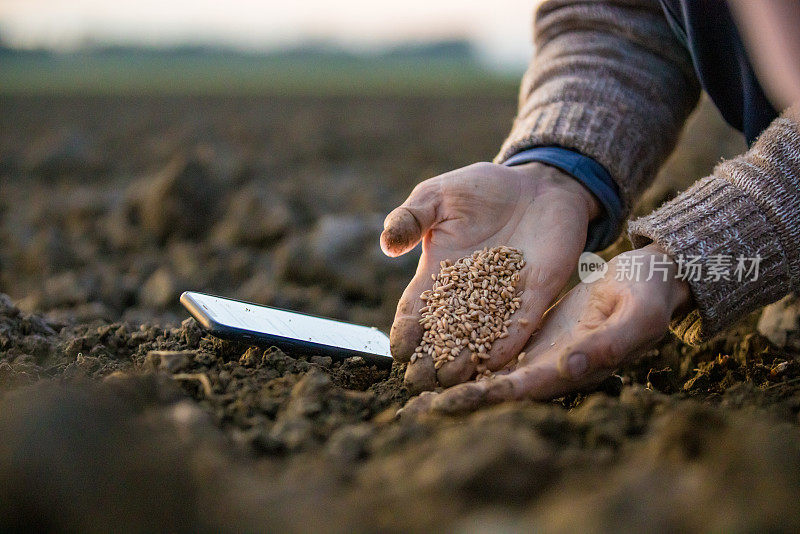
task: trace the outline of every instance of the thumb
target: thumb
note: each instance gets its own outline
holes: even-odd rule
[[[558,358],[558,372],[564,378],[574,380],[582,380],[597,373],[606,374],[624,364],[630,356],[641,351],[656,342],[667,331],[668,321],[647,320],[645,312],[640,312],[640,317],[633,317],[631,313],[623,313],[611,317],[596,328],[584,332],[565,344]]]
[[[435,222],[437,211],[441,198],[441,181],[437,178],[433,178],[421,183],[414,189],[406,201],[388,214],[384,222],[384,229],[381,235],[381,247],[384,253],[392,258],[403,254],[414,248],[424,235]]]

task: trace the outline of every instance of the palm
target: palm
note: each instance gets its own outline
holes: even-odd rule
[[[489,179],[484,174],[467,180],[441,180],[441,190],[440,221],[433,225],[423,241],[423,245],[451,253],[464,255],[489,244],[512,237],[520,222],[519,205],[526,201],[531,202],[533,198],[525,199],[521,197],[523,190],[519,179],[515,176],[505,180]],[[474,191],[480,191],[481,195],[476,195]]]

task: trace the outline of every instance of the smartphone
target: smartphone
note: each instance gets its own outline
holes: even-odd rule
[[[186,292],[181,295],[180,302],[206,331],[215,337],[258,345],[272,345],[296,351],[330,356],[335,359],[342,359],[353,356],[361,356],[371,363],[384,367],[390,366],[392,362],[388,336],[374,327],[363,326],[281,309],[226,298],[198,292]]]

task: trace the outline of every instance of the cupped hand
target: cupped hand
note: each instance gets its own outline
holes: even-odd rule
[[[473,410],[481,405],[526,398],[545,400],[596,385],[618,368],[661,339],[667,331],[671,317],[686,307],[690,301],[690,291],[686,282],[676,277],[677,265],[654,244],[644,248],[624,253],[609,261],[609,269],[602,279],[588,284],[582,283],[575,287],[546,314],[543,326],[523,349],[524,357],[490,379],[458,385],[425,400],[432,411],[455,413]]]
[[[482,362],[490,371],[503,368],[517,355],[540,324],[542,316],[564,287],[585,245],[588,223],[600,211],[594,196],[572,177],[544,164],[534,163],[511,167],[488,163],[479,163],[426,180],[419,184],[404,203],[386,217],[381,238],[382,249],[388,256],[397,256],[410,251],[422,240],[422,252],[416,273],[400,299],[390,335],[391,351],[396,361],[407,362],[423,336],[419,310],[423,307],[422,292],[431,287],[442,260],[455,260],[483,248],[504,245],[522,250],[526,261],[516,290],[521,299],[521,307],[514,315],[506,338],[496,341],[492,346],[489,359]],[[452,361],[445,363],[437,372],[431,358],[419,358],[408,366],[405,379],[407,386],[414,392],[432,389],[437,385],[450,386],[470,379],[477,370],[466,349]]]

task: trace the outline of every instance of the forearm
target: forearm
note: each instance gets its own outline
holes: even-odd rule
[[[697,343],[714,335],[748,313],[793,291],[800,289],[800,110],[794,108],[775,120],[748,152],[734,159],[721,163],[713,173],[650,215],[632,222],[629,226],[630,237],[636,247],[654,241],[674,258],[695,259],[702,277],[698,280],[688,280],[693,296],[694,308],[673,323],[673,330],[689,343]],[[715,280],[706,276],[724,257],[729,260],[728,276]],[[758,273],[735,272],[740,257],[744,260],[748,269],[757,261]]]
[[[552,0],[542,5],[537,13],[534,30],[536,53],[521,85],[519,113],[511,133],[495,161],[502,162],[525,148],[554,145],[572,149],[594,159],[608,170],[618,186],[626,215],[637,197],[650,182],[673,146],[686,117],[696,102],[699,91],[689,56],[674,37],[657,2],[644,0],[583,2]]]

